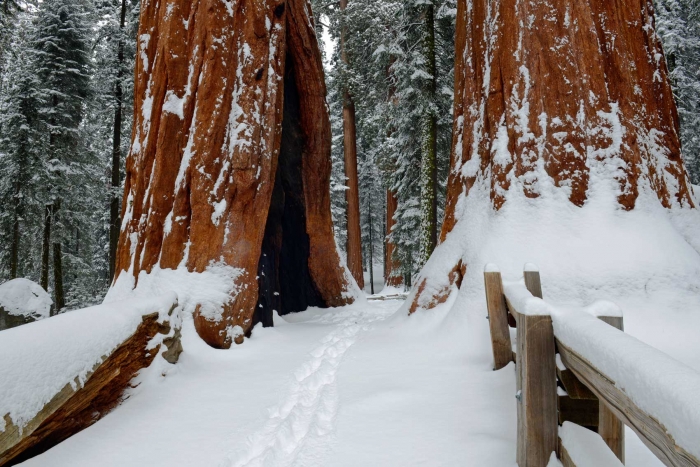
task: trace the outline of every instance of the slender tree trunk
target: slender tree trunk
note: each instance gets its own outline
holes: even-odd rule
[[[53,244],[53,261],[54,281],[55,303],[54,314],[58,314],[65,306],[65,298],[63,284],[62,258],[61,243],[57,242]]]
[[[362,262],[362,250],[360,220],[360,210],[356,138],[356,123],[355,106],[349,91],[345,88],[343,99],[344,157],[346,181],[348,189],[346,191],[347,243],[346,247],[347,253],[347,266],[361,289],[364,288],[364,282]],[[349,64],[345,46],[346,34],[346,27],[341,28],[341,58],[345,66]],[[347,8],[348,0],[340,0],[340,7],[343,12]]]
[[[436,100],[436,70],[434,8],[433,4],[427,4],[424,16],[424,37],[423,52],[426,65],[426,72],[432,77],[428,81],[424,90],[425,108],[423,127],[421,155],[421,217],[420,254],[421,266],[428,260],[437,244],[437,120],[433,106]]]
[[[19,251],[20,233],[19,224],[21,216],[20,181],[15,182],[15,193],[14,200],[15,204],[14,208],[13,231],[11,248],[10,267],[10,279],[14,279],[17,278],[18,272],[18,261]]]
[[[385,282],[385,286],[386,285],[387,273],[387,266],[386,262],[387,254],[387,239],[386,236],[384,240],[382,243],[382,253],[384,261],[383,274],[383,278]],[[387,227],[386,216],[383,220],[382,229],[383,233],[387,231]]]
[[[41,287],[48,291],[49,267],[50,246],[51,232],[51,228],[53,205],[49,203],[45,205],[42,253],[42,259],[40,279],[40,283]]]
[[[120,225],[120,202],[118,190],[121,184],[120,168],[121,166],[121,136],[123,97],[122,81],[123,73],[122,69],[124,61],[124,44],[123,37],[120,37],[118,45],[118,55],[117,60],[118,64],[117,79],[115,85],[115,111],[114,120],[111,177],[110,224],[109,241],[109,275],[110,281],[114,278],[116,261],[117,247],[119,241]],[[126,0],[121,0],[120,34],[123,34],[125,26],[126,8]]]
[[[370,290],[371,294],[375,293],[374,287],[373,254],[373,232],[372,213],[372,209],[371,204],[373,200],[369,199],[368,206],[368,214],[369,236],[369,261],[368,261],[370,285]]]
[[[396,246],[389,238],[396,223],[394,218],[398,205],[398,201],[394,192],[387,189],[386,196],[386,235],[385,246],[386,250],[385,257],[385,281],[386,285],[396,287],[400,286],[402,282],[401,272],[401,263],[395,258]]]
[[[58,224],[58,212],[61,207],[61,199],[56,199],[53,204],[51,211],[51,222],[53,225],[54,237],[57,237],[58,241],[53,242],[53,264],[54,282],[55,304],[54,313],[56,314],[65,307],[65,297],[63,285],[62,254],[62,250],[60,240],[60,235],[56,236]]]

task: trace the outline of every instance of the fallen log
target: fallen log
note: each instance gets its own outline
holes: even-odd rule
[[[0,338],[0,406],[0,467],[14,465],[42,453],[71,436],[95,423],[119,404],[132,379],[142,370],[148,367],[159,354],[169,363],[175,363],[182,351],[180,340],[180,319],[176,296],[172,294],[158,299],[125,301],[72,312],[3,332]]]

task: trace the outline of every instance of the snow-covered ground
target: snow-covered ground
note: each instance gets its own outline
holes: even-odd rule
[[[120,407],[95,425],[22,465],[59,467],[102,466],[350,466],[515,466],[516,410],[514,366],[493,372],[485,302],[476,294],[463,293],[437,309],[410,317],[397,313],[402,301],[361,302],[341,309],[308,311],[276,320],[276,328],[256,328],[251,340],[228,351],[210,349],[196,335],[191,318],[186,318],[183,327],[184,352],[179,363],[164,374],[163,368],[153,368],[140,377],[140,384]],[[700,323],[699,306],[676,296],[616,300],[625,312],[627,331],[700,370],[700,344],[696,338]],[[632,433],[627,431],[627,467],[661,466]]]

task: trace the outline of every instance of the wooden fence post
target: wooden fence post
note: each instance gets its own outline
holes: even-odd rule
[[[625,425],[609,408],[601,398],[599,405],[599,434],[610,448],[619,460],[624,464],[625,460],[625,446],[624,433]],[[623,317],[599,317],[599,319],[624,332]]]
[[[543,298],[542,288],[541,284],[541,280],[539,270],[535,265],[531,263],[526,263],[524,270],[524,279],[525,285],[532,295],[541,299]]]
[[[503,294],[502,280],[501,273],[497,271],[494,267],[487,266],[484,273],[485,289],[494,361],[494,370],[499,370],[506,366],[513,360],[513,356],[508,319],[508,313],[505,298]]]
[[[517,339],[517,367],[518,429],[517,462],[520,467],[546,467],[552,454],[558,447],[557,386],[556,379],[555,342],[551,316],[518,314]],[[526,284],[531,292],[535,289],[541,296],[540,274],[532,268],[526,267]]]

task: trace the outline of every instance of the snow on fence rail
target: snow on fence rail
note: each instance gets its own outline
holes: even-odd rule
[[[516,360],[516,396],[518,400],[518,431],[517,462],[520,467],[545,467],[554,451],[564,465],[583,467],[580,443],[585,442],[589,449],[606,445],[619,460],[618,465],[624,463],[624,425],[628,425],[665,465],[675,467],[700,466],[700,404],[698,400],[700,373],[623,332],[623,318],[618,306],[608,302],[599,302],[585,309],[560,309],[543,301],[539,271],[532,265],[525,266],[524,281],[504,284],[497,267],[489,264],[484,273],[495,369],[500,369]],[[597,441],[571,424],[571,422],[598,431]],[[517,327],[516,351],[511,348],[510,327]],[[608,454],[597,453],[607,460],[605,465],[616,465]]]
[[[181,351],[180,336],[181,322],[176,294],[171,293],[160,297],[122,301],[75,311],[0,332],[0,466],[13,465],[43,452],[94,423],[119,403],[124,390],[139,371],[149,366],[159,353],[169,363],[176,363]]]

